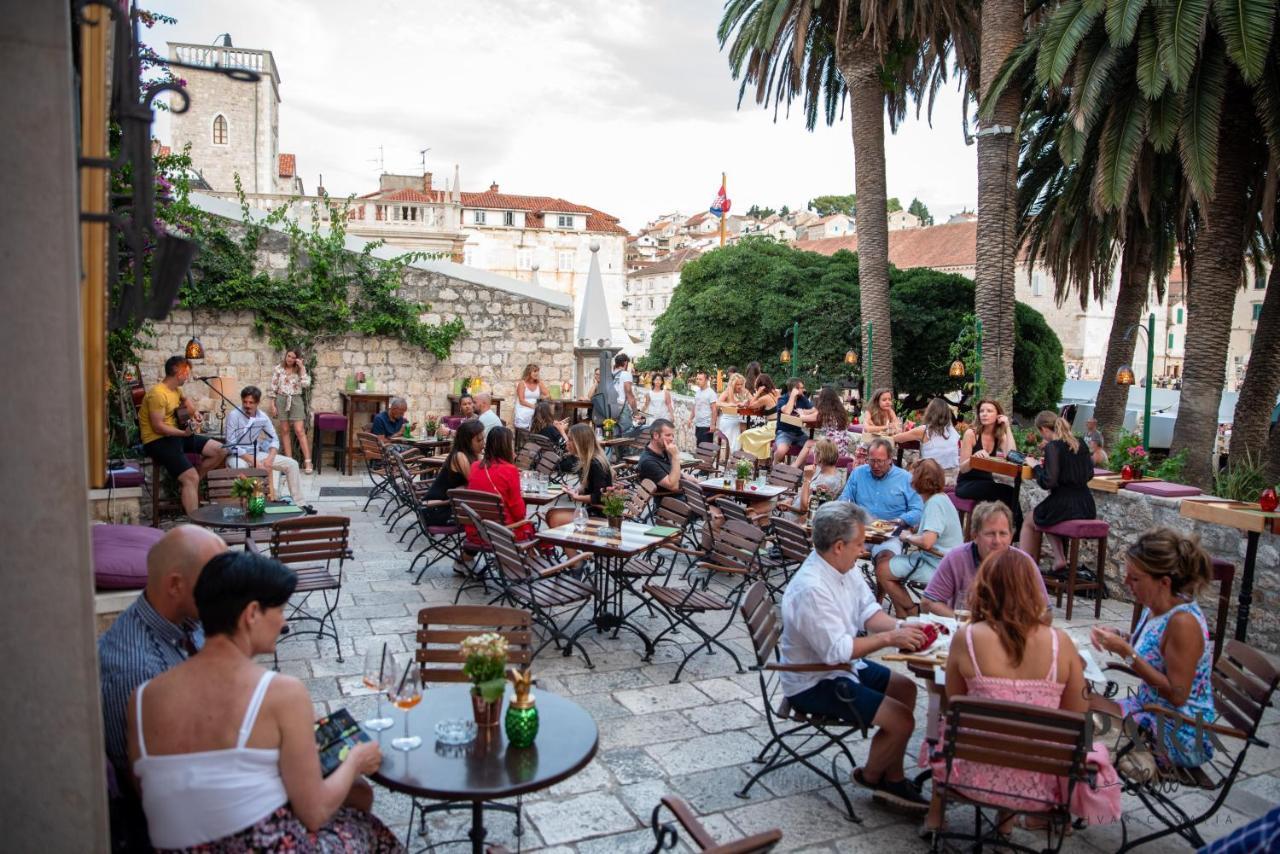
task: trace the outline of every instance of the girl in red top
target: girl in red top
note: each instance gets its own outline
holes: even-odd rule
[[[520,472],[514,464],[512,432],[509,428],[499,426],[491,428],[486,439],[483,460],[472,467],[472,472],[467,485],[470,489],[497,494],[502,500],[504,512],[504,522],[509,525],[521,521],[526,522],[513,530],[516,540],[526,540],[532,537],[534,529],[531,521],[525,519],[527,509],[522,494]],[[478,531],[467,525],[466,534],[469,541],[479,543]]]

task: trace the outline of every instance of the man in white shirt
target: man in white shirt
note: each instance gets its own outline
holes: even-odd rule
[[[291,498],[296,505],[303,500],[298,463],[292,457],[279,454],[280,443],[271,421],[259,408],[262,391],[253,385],[241,389],[242,412],[234,409],[228,413],[224,425],[225,437],[228,454],[226,465],[230,468],[258,468],[273,472],[268,479],[268,498],[276,499],[276,472],[284,473]]]
[[[888,647],[919,649],[924,634],[916,627],[892,618],[882,610],[860,573],[851,571],[863,550],[868,514],[850,502],[828,502],[815,513],[813,521],[813,550],[787,586],[781,605],[783,631],[779,646],[784,664],[827,664],[839,667],[827,672],[780,672],[781,687],[794,709],[876,729],[865,764],[854,772],[854,781],[873,790],[873,799],[901,809],[923,813],[929,806],[914,784],[904,778],[903,757],[914,728],[915,683],[876,662],[862,660],[872,652]]]
[[[504,425],[501,419],[492,408],[492,395],[488,392],[481,392],[474,396],[477,418],[484,426],[484,434],[486,438],[490,430],[494,427]]]
[[[617,396],[616,400],[620,411],[618,426],[621,433],[625,434],[631,431],[633,427],[633,414],[638,407],[636,398],[633,389],[634,378],[629,369],[631,360],[625,353],[620,353],[614,358],[613,377],[614,386]]]
[[[717,400],[717,396],[714,390],[710,388],[708,375],[706,371],[698,371],[695,376],[697,390],[694,395],[694,401],[689,424],[694,428],[696,445],[713,441],[714,432],[713,421],[714,408]]]

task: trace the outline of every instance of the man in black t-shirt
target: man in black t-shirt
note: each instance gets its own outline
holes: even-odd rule
[[[650,441],[641,454],[636,467],[638,478],[651,480],[658,488],[674,492],[680,492],[681,468],[680,454],[676,442],[674,426],[668,419],[657,419],[651,424]]]

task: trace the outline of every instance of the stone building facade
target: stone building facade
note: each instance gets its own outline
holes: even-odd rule
[[[454,382],[463,377],[481,377],[500,394],[508,395],[526,364],[534,361],[542,366],[542,376],[549,384],[573,379],[572,306],[565,295],[445,261],[421,261],[407,268],[400,296],[430,305],[422,320],[434,323],[461,317],[468,326],[447,360],[440,361],[427,352],[396,340],[350,334],[317,344],[310,411],[339,411],[338,395],[348,376],[361,370],[374,379],[376,390],[406,396],[414,421],[426,413],[445,413]],[[177,310],[155,325],[155,337],[140,366],[148,385],[161,377],[164,359],[181,351],[193,332],[200,337],[207,358],[195,364],[194,374],[224,376],[228,388],[237,392],[243,385],[256,385],[267,391],[273,369],[283,355],[254,330],[252,313]],[[260,269],[283,273],[288,264],[288,237],[274,230],[263,237]],[[237,206],[224,200],[195,195],[192,200],[205,211],[239,221]],[[192,380],[185,391],[204,411],[219,409],[207,387]],[[347,248],[359,252],[366,241],[348,236]],[[391,258],[397,252],[377,248],[375,254]]]

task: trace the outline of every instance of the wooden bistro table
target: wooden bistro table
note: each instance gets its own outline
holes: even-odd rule
[[[698,481],[705,493],[709,493],[708,498],[719,496],[725,496],[739,502],[755,502],[771,500],[788,491],[787,487],[766,483],[760,484],[748,482],[744,484],[744,488],[740,490],[735,487],[735,478],[713,477]]]
[[[414,437],[407,440],[403,440],[402,443],[407,443],[420,450],[426,457],[432,457],[442,450],[446,452],[452,447],[453,441],[451,438],[418,438]]]
[[[217,503],[208,504],[200,507],[188,515],[189,521],[202,527],[241,530],[246,533],[245,550],[252,550],[251,534],[253,530],[272,527],[278,521],[297,518],[305,514],[303,509],[294,505],[281,502],[267,502],[268,512],[260,516],[248,516],[241,508]],[[234,515],[225,515],[223,511],[234,511]]]
[[[1032,480],[1034,476],[1032,468],[1026,465],[1013,463],[998,457],[990,457],[970,456],[970,463],[971,468],[995,474],[1003,475],[1013,479],[1014,497],[1014,505],[1017,506],[1020,496],[1021,483],[1025,480]]]
[[[391,394],[385,393],[340,390],[338,394],[341,403],[342,413],[347,418],[347,427],[345,435],[344,458],[345,473],[349,476],[353,473],[354,460],[359,446],[356,440],[356,435],[378,412],[387,407]]]
[[[631,558],[646,552],[659,545],[676,542],[681,534],[677,531],[665,536],[647,534],[652,526],[628,521],[622,521],[621,536],[606,537],[599,533],[607,527],[603,519],[590,519],[586,533],[575,533],[573,523],[534,532],[537,539],[565,548],[593,553],[594,586],[596,595],[592,620],[598,632],[625,629],[637,635],[644,642],[646,661],[654,652],[653,642],[643,630],[628,620],[623,609],[623,595],[625,586],[618,576],[623,565]]]
[[[485,848],[484,803],[543,790],[581,771],[597,753],[598,729],[590,714],[578,704],[551,692],[536,691],[539,725],[536,742],[528,748],[514,748],[507,742],[503,725],[481,729],[475,740],[465,745],[447,745],[437,742],[435,724],[447,719],[471,719],[470,685],[432,686],[423,693],[422,702],[407,713],[407,723],[396,714],[395,726],[373,734],[382,749],[382,764],[370,779],[388,789],[414,797],[407,834],[412,834],[418,799],[470,802],[472,817],[469,837],[473,854],[481,854]],[[407,752],[392,748],[392,739],[402,736],[405,730],[422,738],[421,747]]]
[[[1238,605],[1235,638],[1245,643],[1252,600],[1252,594],[1259,541],[1262,533],[1267,530],[1280,534],[1280,512],[1263,512],[1258,504],[1211,498],[1189,497],[1182,500],[1179,514],[1188,518],[1239,529],[1247,533],[1246,552],[1238,595]]]
[[[571,425],[583,421],[589,421],[592,403],[589,399],[583,399],[551,398],[552,407],[558,409],[560,419],[568,419]]]

